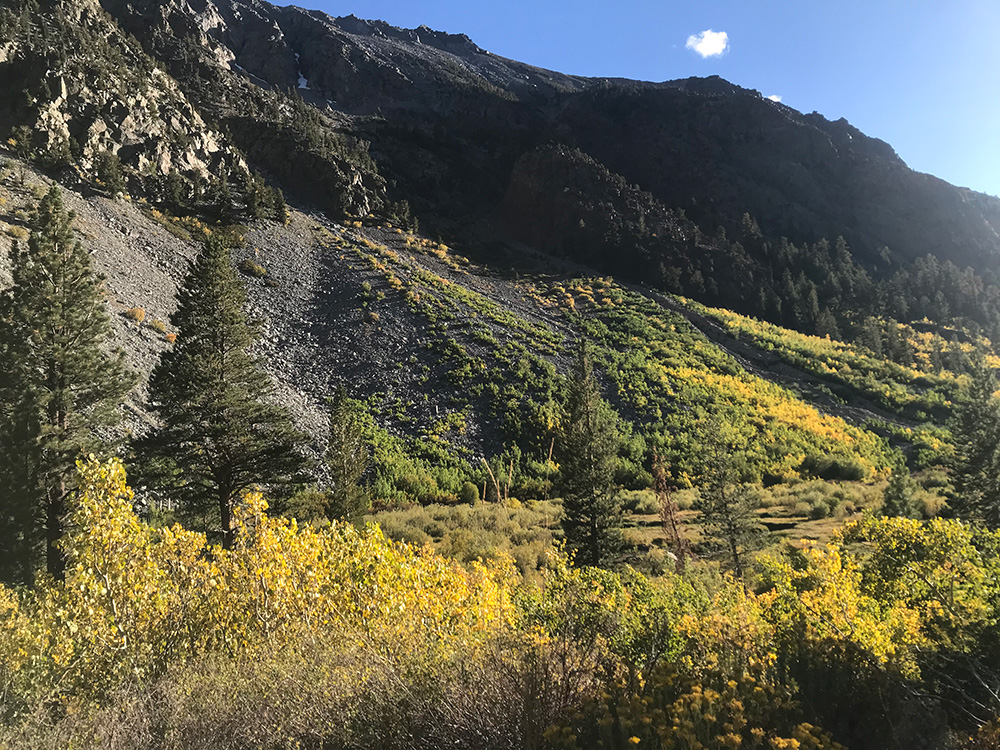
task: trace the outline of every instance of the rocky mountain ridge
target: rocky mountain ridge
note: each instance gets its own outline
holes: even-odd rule
[[[49,77],[24,62],[24,30],[9,22],[0,73],[34,88],[32,110],[9,104],[0,124],[39,126],[49,141],[65,139],[82,153],[82,166],[97,151],[119,152],[135,174],[237,172],[246,167],[262,170],[290,191],[334,213],[391,212],[403,199],[441,234],[459,235],[487,220],[486,234],[505,235],[507,227],[496,222],[518,160],[538,147],[553,144],[579,150],[672,210],[682,210],[709,236],[720,226],[733,236],[747,211],[772,243],[784,236],[796,243],[843,236],[863,265],[876,270],[885,247],[895,263],[905,264],[930,253],[980,271],[993,266],[1000,251],[1000,201],[909,170],[888,144],[865,135],[845,121],[805,114],[715,77],[655,83],[562,75],[488,53],[466,37],[324,14],[255,0],[168,1],[103,0],[104,16],[92,1],[43,4],[30,30],[65,18],[103,41],[100,47],[81,43],[75,55],[105,58],[96,86],[133,92],[112,107],[121,113],[96,125],[80,114],[69,116],[63,90],[68,79],[95,80],[82,62],[73,76]],[[218,123],[232,140],[225,142],[206,122]]]

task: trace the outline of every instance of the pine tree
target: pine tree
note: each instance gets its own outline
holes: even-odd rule
[[[186,186],[183,178],[176,169],[172,168],[168,174],[165,181],[165,197],[170,206],[175,209],[183,207],[186,201]]]
[[[1000,528],[1000,434],[1000,401],[994,395],[997,388],[996,379],[981,353],[972,363],[972,380],[966,400],[956,412],[951,426],[956,445],[955,478],[956,494],[951,503],[957,514],[964,518],[980,520],[991,528]]]
[[[119,157],[113,153],[104,151],[95,158],[95,171],[97,179],[102,183],[112,197],[124,192],[126,187]]]
[[[328,517],[354,519],[368,509],[370,500],[367,490],[360,482],[370,463],[370,456],[357,410],[348,398],[344,389],[340,386],[330,401],[329,442],[325,457],[331,481],[327,511]]]
[[[837,324],[836,318],[828,308],[824,307],[821,311],[817,320],[816,327],[816,335],[823,337],[828,337],[834,340],[839,340],[841,337],[841,333]]]
[[[285,225],[288,221],[287,204],[283,193],[280,188],[274,187],[272,191],[273,220]]]
[[[244,192],[247,216],[252,219],[258,219],[263,215],[262,194],[262,180],[254,173],[246,172],[244,182]]]
[[[63,572],[63,559],[57,543],[62,534],[65,503],[75,481],[75,462],[81,455],[102,452],[104,445],[94,431],[115,425],[120,420],[119,405],[135,382],[119,352],[109,358],[102,353],[111,333],[100,281],[91,268],[90,255],[72,233],[73,214],[66,211],[59,190],[53,187],[40,203],[33,218],[27,248],[15,247],[13,255],[13,286],[0,300],[0,456],[0,520],[5,578],[29,583],[44,554],[47,571],[58,578]]]
[[[919,514],[917,509],[914,495],[915,491],[915,484],[906,465],[902,454],[897,454],[894,460],[888,485],[883,495],[882,515],[890,517],[916,518]]]
[[[858,334],[856,342],[859,345],[867,348],[876,358],[882,358],[883,354],[883,339],[882,328],[877,319],[873,317],[868,317],[865,320]]]
[[[234,510],[242,492],[256,485],[280,485],[295,481],[307,463],[301,451],[307,438],[293,427],[288,411],[271,402],[272,382],[249,351],[258,333],[243,314],[245,294],[230,263],[228,248],[216,237],[209,238],[190,269],[178,297],[178,309],[170,320],[179,334],[174,348],[165,352],[150,378],[151,402],[163,425],[139,445],[150,479],[178,504],[182,516],[190,523],[220,535],[224,546],[230,549],[235,539]]]
[[[8,144],[13,148],[15,155],[19,161],[18,170],[18,183],[20,187],[24,187],[26,176],[26,165],[31,159],[33,152],[33,134],[31,128],[24,125],[13,128]]]
[[[737,577],[745,578],[749,554],[762,546],[767,533],[760,523],[756,512],[760,505],[760,499],[754,487],[740,482],[740,452],[736,438],[721,421],[714,419],[707,422],[701,447],[703,484],[695,508],[700,511],[707,547],[714,547],[716,552],[724,556]]]
[[[582,565],[605,566],[619,553],[623,545],[621,529],[623,512],[614,479],[620,440],[615,416],[608,404],[601,398],[587,347],[581,342],[568,382],[568,393],[562,422],[561,439],[557,440],[559,467],[559,488],[563,496],[564,513],[562,524],[569,549],[576,553],[576,562]]]

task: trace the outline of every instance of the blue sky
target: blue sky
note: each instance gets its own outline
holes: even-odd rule
[[[568,73],[592,76],[618,76],[656,81],[717,74],[737,84],[781,97],[783,102],[803,112],[817,111],[831,119],[845,117],[867,134],[888,141],[912,168],[994,195],[1000,194],[1000,2],[993,0],[840,0],[836,2],[813,0],[620,0],[615,4],[593,0],[510,0],[489,3],[472,0],[298,0],[297,4],[340,15],[382,19],[398,26],[413,27],[425,24],[435,29],[468,34],[478,45],[497,54]],[[689,38],[708,30],[726,34],[728,43],[723,54],[704,57],[686,44]],[[701,52],[717,51],[721,37],[711,35]]]

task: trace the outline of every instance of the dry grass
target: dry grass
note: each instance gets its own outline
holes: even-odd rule
[[[387,536],[397,540],[420,544],[431,544],[437,551],[464,562],[493,559],[502,554],[512,556],[523,574],[531,576],[544,565],[555,540],[561,533],[559,529],[560,503],[550,501],[533,503],[519,507],[509,507],[483,502],[472,505],[447,505],[435,504],[379,513],[367,519],[378,522]]]
[[[830,482],[825,480],[810,480],[779,485],[761,491],[762,508],[757,512],[761,523],[771,532],[774,544],[785,542],[800,547],[804,541],[828,542],[847,521],[866,509],[877,509],[881,503],[885,481],[871,484]],[[640,551],[634,565],[652,574],[670,565],[664,558],[668,539],[660,522],[659,506],[652,491],[624,492],[623,498],[627,510],[625,532],[627,542]],[[679,508],[683,534],[688,541],[696,546],[704,540],[698,512],[692,508],[698,497],[697,489],[676,491],[672,496]],[[920,490],[917,494],[917,504],[937,513],[943,501],[936,492]]]

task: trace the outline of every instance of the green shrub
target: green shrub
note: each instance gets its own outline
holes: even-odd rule
[[[627,490],[621,493],[621,498],[623,507],[626,511],[641,515],[658,514],[660,509],[659,501],[653,491],[647,489],[645,490]]]
[[[239,265],[239,270],[246,275],[255,278],[264,278],[269,274],[263,266],[248,258],[242,261]]]
[[[695,504],[699,496],[698,490],[693,489],[686,489],[677,491],[673,495],[673,499],[677,506],[681,510],[690,510]]]
[[[812,504],[809,509],[808,515],[811,520],[817,520],[828,517],[832,514],[831,506],[826,502],[821,500]]]
[[[468,481],[463,483],[463,484],[459,493],[459,498],[460,502],[470,505],[474,505],[480,501],[480,492],[478,486]]]
[[[864,465],[854,457],[831,455],[814,455],[806,456],[801,467],[802,471],[816,477],[831,480],[858,481],[865,478],[867,473]]]

